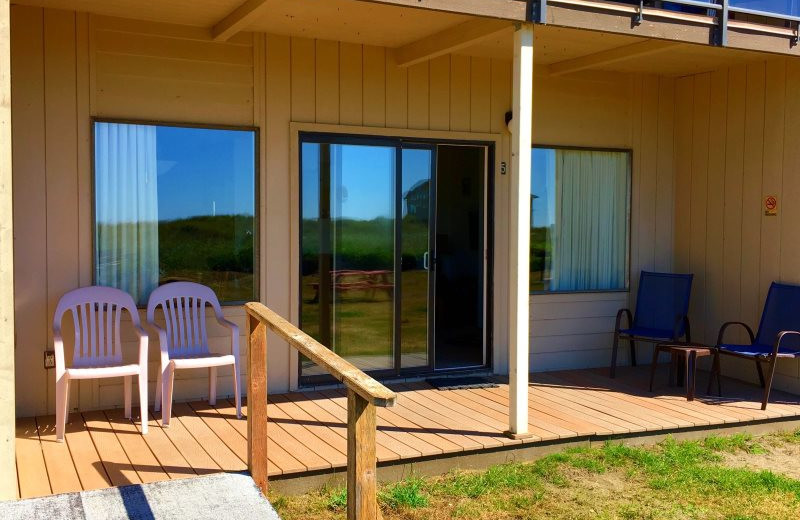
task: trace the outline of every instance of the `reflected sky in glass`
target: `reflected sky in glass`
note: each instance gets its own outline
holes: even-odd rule
[[[206,215],[254,215],[255,183],[255,132],[251,131],[159,126],[156,131],[159,215],[159,220],[173,220]]]
[[[371,220],[377,218],[393,218],[392,208],[387,208],[383,197],[375,195],[393,191],[394,178],[383,174],[387,171],[394,171],[396,158],[394,147],[353,145],[331,145],[332,153],[332,174],[339,177],[342,189],[339,194],[341,205],[341,213],[337,212],[336,217],[357,220]],[[318,143],[306,142],[301,145],[303,191],[302,212],[303,218],[317,219],[319,215],[319,159],[320,147]],[[425,154],[407,154],[404,158],[404,171],[409,172],[409,177],[403,180],[404,189],[430,175],[430,156]]]
[[[532,148],[532,164],[531,193],[534,197],[532,201],[532,227],[549,227],[555,223],[555,150],[544,148]]]

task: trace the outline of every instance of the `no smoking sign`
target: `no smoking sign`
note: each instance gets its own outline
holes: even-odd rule
[[[773,195],[767,195],[764,200],[764,209],[765,207],[764,214],[766,216],[776,216],[778,212],[778,204],[777,197]]]

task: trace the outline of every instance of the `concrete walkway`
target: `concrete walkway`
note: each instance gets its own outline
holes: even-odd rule
[[[52,519],[75,520],[125,519],[146,520],[226,519],[237,520],[257,519],[270,520],[280,520],[277,514],[255,485],[254,481],[246,474],[224,473],[207,476],[65,494],[23,500],[0,502],[0,518],[4,520],[48,520]]]

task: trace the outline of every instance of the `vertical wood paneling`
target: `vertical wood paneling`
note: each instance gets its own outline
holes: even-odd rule
[[[505,121],[505,115],[511,105],[511,88],[512,66],[510,61],[504,60],[493,59],[491,63],[491,114],[490,112],[491,123],[490,132],[498,133],[507,131],[507,127]],[[534,99],[539,94],[534,92]]]
[[[679,272],[689,272],[690,213],[691,207],[690,202],[692,166],[692,118],[694,87],[694,77],[685,77],[676,80],[675,109],[675,209],[675,269]]]
[[[403,67],[398,67],[395,56],[392,52],[387,51],[386,56],[386,127],[405,128],[408,123],[408,69]]]
[[[287,254],[291,247],[293,225],[285,225],[287,215],[291,214],[291,180],[285,172],[289,172],[289,157],[287,152],[290,146],[289,123],[292,116],[289,105],[286,101],[294,91],[290,78],[294,68],[292,56],[295,43],[285,36],[267,35],[265,54],[265,120],[264,124],[265,160],[261,175],[264,180],[266,205],[261,208],[263,237],[261,251],[265,258],[265,289],[260,298],[271,308],[285,316],[290,316],[291,288],[296,279],[291,272]],[[286,387],[287,374],[291,374],[289,346],[273,335],[269,335],[270,355],[268,365],[268,384],[272,392]],[[298,105],[297,109],[306,113],[306,108]]]
[[[745,136],[746,68],[741,66],[729,69],[728,103],[726,123],[726,132],[723,239],[723,284],[725,288],[725,295],[722,310],[726,320],[741,317],[741,270],[742,248],[742,213],[744,144]]]
[[[705,306],[701,318],[706,325],[706,340],[712,340],[717,330],[718,324],[724,320],[721,309],[724,298],[724,271],[723,267],[724,233],[725,171],[725,165],[728,76],[727,69],[711,73],[711,91],[708,142],[709,147],[706,198],[706,249],[705,282],[706,295]]]
[[[642,160],[642,119],[643,79],[641,75],[636,75],[630,78],[631,84],[631,134],[630,138],[633,151],[631,169],[630,198],[630,211],[631,215],[629,232],[631,237],[630,244],[630,261],[629,272],[630,298],[630,307],[635,307],[641,268],[639,253],[642,245],[638,239],[640,223],[640,201],[639,194],[641,177],[643,173],[641,166]]]
[[[450,83],[450,130],[455,131],[468,131],[470,126],[470,80],[471,76],[470,67],[471,62],[469,56],[456,55],[452,55],[451,60]]]
[[[752,324],[756,323],[761,310],[760,290],[760,261],[761,239],[760,233],[762,213],[762,185],[765,85],[765,63],[747,65],[745,117],[745,133],[743,167],[742,228],[742,256],[741,289],[742,321]]]
[[[363,121],[362,103],[363,89],[363,61],[362,45],[342,42],[340,46],[340,69],[339,73],[340,93],[340,124],[355,125],[362,125]]]
[[[78,200],[77,151],[77,124],[75,13],[45,9],[44,14],[44,71],[45,135],[59,138],[47,138],[44,149],[48,198],[46,207],[47,221],[47,252],[48,316],[52,316],[60,296],[79,285],[78,212],[74,201]],[[53,406],[55,395],[53,378],[48,377],[48,407]],[[78,392],[74,392],[71,401],[76,402]]]
[[[427,129],[429,125],[429,62],[424,62],[412,66],[408,68],[408,128],[417,129]]]
[[[489,58],[471,57],[470,79],[470,130],[474,132],[488,132],[490,128],[491,90],[491,61]]]
[[[785,132],[781,214],[782,222],[780,240],[781,245],[779,275],[780,279],[792,283],[800,283],[800,241],[798,237],[797,224],[800,220],[800,176],[800,145],[800,96],[794,94],[786,96],[785,121]],[[793,60],[787,60],[786,80],[788,85],[798,85],[800,81],[800,62]]]
[[[12,20],[11,43],[13,54],[11,65],[13,129],[13,216],[16,229],[16,238],[14,243],[15,315],[16,352],[15,363],[16,404],[18,413],[28,415],[47,412],[47,392],[50,373],[42,369],[42,355],[48,344],[48,331],[51,325],[48,315],[47,272],[46,164],[44,155],[45,137],[43,39],[43,12],[40,8],[12,6],[11,11]]]
[[[641,269],[653,270],[655,266],[655,244],[663,238],[656,239],[656,188],[659,156],[658,151],[659,82],[657,77],[648,75],[643,78],[642,91],[642,106],[640,152],[638,183],[638,210],[636,218],[638,226],[638,230],[634,240],[638,242],[638,264]]]
[[[291,37],[291,77],[303,77],[305,81],[296,81],[291,83],[291,120],[301,122],[315,122],[315,41],[310,39]]]
[[[448,130],[450,122],[450,54],[432,59],[430,63],[430,90],[429,97],[430,123],[430,129],[435,130]]]
[[[315,43],[315,56],[313,57],[315,66],[315,118],[318,123],[338,124],[340,115],[340,75],[339,66],[340,50],[339,43],[334,41],[318,40]],[[305,76],[296,74],[293,70],[293,77],[301,78]],[[303,81],[291,82],[294,85]]]
[[[674,218],[674,110],[674,80],[670,78],[659,78],[658,113],[658,132],[655,203],[656,208],[654,248],[655,254],[655,270],[667,272],[673,270]]]
[[[781,191],[783,177],[784,131],[786,87],[786,61],[783,57],[767,61],[765,78],[764,135],[763,167],[762,172],[762,201],[766,196],[775,195],[779,201],[783,199]],[[761,218],[761,248],[759,293],[761,302],[765,299],[769,284],[778,276],[780,268],[780,241],[782,216],[779,211],[777,216]],[[790,200],[790,204],[799,202]]]
[[[692,332],[699,338],[704,338],[706,324],[704,318],[706,295],[705,257],[706,253],[707,179],[708,174],[710,105],[710,74],[702,74],[695,77],[694,84],[692,130],[692,170],[690,204],[690,237],[689,268],[694,273],[693,290],[690,308],[690,315],[693,322]]]
[[[386,123],[386,50],[382,47],[365,45],[363,49],[364,74],[363,87],[363,122],[365,126],[383,127]]]

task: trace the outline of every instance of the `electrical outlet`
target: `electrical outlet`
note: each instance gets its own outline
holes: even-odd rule
[[[54,350],[45,350],[44,353],[44,368],[47,369],[55,368],[55,354]]]

